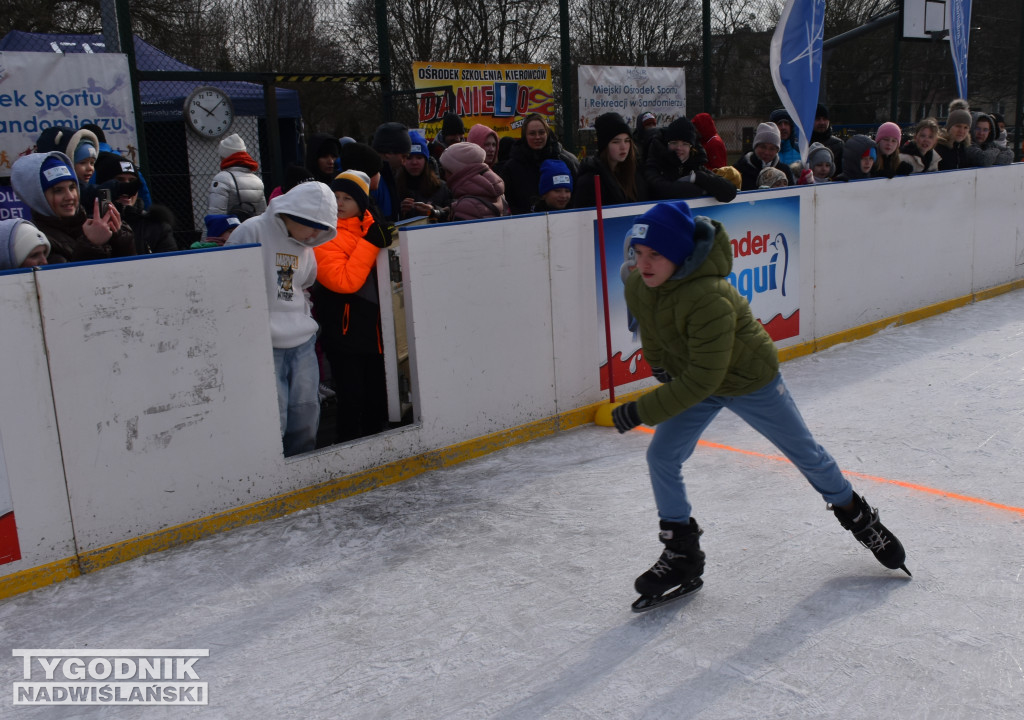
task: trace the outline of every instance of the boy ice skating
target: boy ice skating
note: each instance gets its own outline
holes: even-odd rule
[[[626,237],[629,274],[625,282],[626,303],[639,328],[644,354],[661,386],[652,392],[615,408],[611,416],[620,434],[643,423],[656,427],[647,458],[665,549],[657,563],[637,579],[634,587],[641,596],[633,608],[641,611],[700,588],[705,556],[698,543],[702,530],[692,516],[681,472],[682,463],[692,454],[704,429],[722,409],[727,407],[776,445],[822,496],[839,521],[888,568],[905,570],[905,551],[897,538],[879,521],[878,514],[852,487],[828,452],[818,444],[806,426],[779,373],[776,347],[743,298],[726,278],[731,271],[733,256],[728,235],[721,224],[703,217],[693,218],[685,201],[658,204],[639,217]]]

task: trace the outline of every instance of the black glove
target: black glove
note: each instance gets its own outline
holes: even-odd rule
[[[714,197],[720,202],[730,202],[735,198],[737,191],[736,187],[730,181],[715,174],[704,170],[696,171],[696,178],[694,182],[706,192]]]
[[[637,404],[634,400],[612,409],[612,418],[615,426],[619,433],[624,433],[641,424],[641,421],[638,414]]]
[[[379,221],[375,221],[367,232],[365,238],[369,242],[381,249],[389,247],[392,241],[393,234],[395,229],[393,224],[385,220],[383,222]]]
[[[651,370],[653,377],[661,383],[669,383],[672,379],[671,375],[665,370],[663,368],[651,366]]]

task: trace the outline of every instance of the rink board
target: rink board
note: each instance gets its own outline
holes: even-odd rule
[[[374,487],[591,419],[596,406],[606,398],[599,384],[603,332],[595,280],[594,209],[403,229],[399,242],[412,387],[413,425],[287,460],[282,457],[260,250],[243,248],[88,264],[0,276],[4,303],[0,426],[23,559],[0,565],[0,597],[81,567],[90,569]],[[1019,211],[1024,164],[1003,168],[740,194],[735,204],[796,196],[800,202],[800,335],[778,343],[785,358],[1019,286],[1024,275],[1024,216]],[[648,205],[608,208],[606,218],[635,215]],[[618,389],[627,394],[650,384],[642,381]],[[715,201],[693,201],[695,214]]]
[[[0,365],[3,380],[0,384],[0,440],[2,444],[4,464],[0,469],[0,483],[7,483],[15,514],[21,560],[0,566],[0,573],[20,567],[36,567],[73,557],[75,550],[73,531],[61,458],[61,452],[33,272],[20,272],[0,276],[0,338]],[[51,569],[59,575],[68,570],[62,566]]]

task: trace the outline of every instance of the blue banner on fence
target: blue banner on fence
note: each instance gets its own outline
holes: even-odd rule
[[[966,99],[968,96],[968,54],[971,10],[972,0],[951,0],[950,9],[950,36],[952,56],[955,70],[958,92],[958,97]]]

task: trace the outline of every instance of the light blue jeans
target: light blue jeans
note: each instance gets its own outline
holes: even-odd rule
[[[851,501],[853,489],[830,454],[816,442],[806,425],[780,374],[763,389],[741,396],[712,396],[657,425],[647,452],[647,460],[657,508],[662,520],[681,523],[688,522],[691,512],[681,471],[682,465],[693,453],[703,432],[723,408],[728,408],[768,439],[793,463],[827,502],[843,506]]]
[[[306,342],[293,348],[273,348],[277,387],[279,411],[285,457],[315,449],[320,414],[319,393],[319,368],[315,350],[315,334]]]

